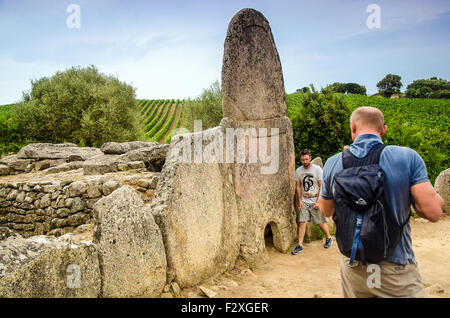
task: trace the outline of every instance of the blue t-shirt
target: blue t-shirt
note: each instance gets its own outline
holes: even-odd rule
[[[381,154],[379,164],[385,173],[385,197],[388,204],[398,223],[401,224],[405,222],[410,212],[411,200],[410,187],[429,180],[427,174],[425,163],[418,153],[410,148],[397,146],[386,146]],[[410,222],[408,222],[404,227],[401,240],[391,256],[387,258],[388,261],[405,265],[409,263],[416,263],[412,246]],[[334,180],[334,175],[343,170],[342,161],[342,152],[329,158],[324,165],[323,174],[323,181],[320,195],[323,199],[332,200],[332,187]],[[354,142],[349,148],[353,155],[359,158],[364,157],[373,146],[378,143],[382,143],[381,137],[373,134],[362,134],[357,137]]]

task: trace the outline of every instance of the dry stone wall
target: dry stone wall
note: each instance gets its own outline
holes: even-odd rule
[[[142,199],[147,203],[151,201],[160,173],[150,172],[141,172],[136,174],[123,176],[111,174],[103,176],[85,177],[78,180],[46,180],[40,181],[6,182],[0,183],[0,226],[5,226],[16,231],[25,237],[36,235],[54,235],[58,236],[72,231],[78,226],[92,222],[93,212],[93,205],[100,199],[108,195],[123,185],[128,185],[132,186],[141,193]]]
[[[0,177],[0,226],[8,227],[25,237],[42,234],[59,236],[73,231],[76,227],[93,222],[93,205],[101,198],[108,195],[123,185],[129,185],[138,191],[145,203],[149,203],[152,199],[159,177],[161,167],[164,163],[168,145],[160,145],[156,143],[134,142],[127,143],[105,143],[101,149],[81,147],[69,143],[63,144],[30,144],[22,148],[17,155],[5,157],[1,161],[7,164],[7,168],[10,174]]]

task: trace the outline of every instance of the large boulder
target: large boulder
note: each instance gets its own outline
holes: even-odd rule
[[[79,147],[72,143],[55,144],[47,143],[31,143],[21,148],[17,155],[17,159],[35,159],[39,160],[46,159],[65,159],[69,161],[74,161],[75,156],[78,161],[83,161],[97,155],[103,154],[100,149],[91,147]]]
[[[53,237],[41,235],[25,239],[16,234],[0,241],[0,289],[0,297],[52,298],[57,297],[99,297],[101,284],[99,260],[95,245],[88,241],[74,241],[71,234],[67,234],[57,239]]]
[[[450,168],[448,168],[440,173],[436,179],[435,182],[434,187],[436,191],[436,192],[440,194],[444,201],[444,205],[443,210],[444,213],[450,214]]]
[[[284,116],[286,111],[285,92],[281,65],[279,57],[274,41],[270,26],[266,18],[259,12],[253,9],[243,9],[234,16],[229,24],[224,47],[222,74],[222,101],[223,115],[231,120],[256,120]]]
[[[166,257],[161,233],[152,216],[137,193],[130,186],[124,186],[112,192],[109,196],[100,199],[94,206],[94,242],[98,248],[102,271],[102,297],[113,297],[156,296],[160,294],[166,282]]]

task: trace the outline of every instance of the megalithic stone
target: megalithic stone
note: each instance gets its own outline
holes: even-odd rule
[[[222,74],[222,103],[223,115],[233,121],[268,119],[285,115],[286,108],[284,82],[280,60],[274,41],[270,26],[266,18],[258,11],[246,8],[239,11],[230,21],[224,46],[224,50]]]

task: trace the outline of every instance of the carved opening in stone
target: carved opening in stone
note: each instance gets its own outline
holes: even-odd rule
[[[282,251],[282,243],[280,234],[279,225],[277,222],[273,221],[269,221],[265,227],[263,232],[264,234],[265,246],[266,250],[271,249],[275,249],[279,251]]]
[[[275,247],[274,246],[273,243],[273,236],[272,229],[269,222],[265,228],[264,231],[264,235],[265,245],[266,249]]]

